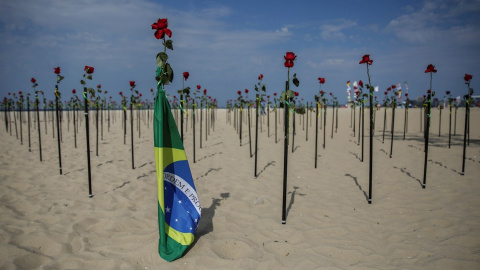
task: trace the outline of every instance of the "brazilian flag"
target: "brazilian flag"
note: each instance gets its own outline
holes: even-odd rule
[[[194,240],[194,234],[201,217],[201,209],[188,162],[180,136],[176,124],[172,115],[170,105],[160,84],[159,85],[155,102],[154,115],[154,138],[158,193],[159,253],[162,258],[168,261],[172,261],[182,256],[185,251]]]

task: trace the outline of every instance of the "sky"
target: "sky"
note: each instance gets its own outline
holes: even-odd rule
[[[408,92],[411,99],[425,94],[430,87],[430,75],[424,73],[427,65],[434,64],[438,72],[433,75],[432,88],[438,98],[443,98],[447,90],[452,92],[453,97],[466,95],[467,89],[463,79],[465,73],[473,75],[471,86],[477,94],[480,66],[480,0],[399,0],[293,1],[289,0],[263,1],[220,1],[216,0],[166,1],[140,0],[78,0],[74,1],[56,0],[1,0],[0,8],[0,99],[14,92],[33,93],[31,78],[36,78],[38,85],[37,89],[43,90],[47,99],[54,99],[54,89],[56,82],[55,67],[59,66],[65,79],[58,85],[64,101],[70,99],[73,89],[81,92],[85,64],[94,67],[93,81],[87,81],[87,86],[95,88],[99,83],[117,103],[120,99],[119,92],[130,93],[129,81],[134,81],[145,99],[154,100],[150,90],[155,88],[156,53],[163,51],[163,43],[155,38],[151,25],[159,18],[167,18],[172,35],[174,50],[167,52],[175,75],[173,83],[165,87],[167,94],[174,96],[183,87],[182,72],[187,71],[191,74],[184,86],[194,88],[199,85],[223,107],[227,100],[238,98],[237,90],[250,89],[249,98],[253,99],[254,89],[259,74],[263,74],[268,96],[284,91],[287,74],[283,58],[286,52],[293,52],[298,56],[290,74],[296,73],[300,83],[299,87],[291,87],[306,101],[312,101],[320,89],[328,93],[332,92],[342,104],[347,102],[346,81],[359,81],[368,82],[366,66],[358,64],[364,54],[369,54],[374,63],[370,67],[371,83],[381,90],[376,94],[381,101],[387,87],[401,83],[403,92],[407,92],[403,82],[408,81]],[[318,83],[318,77],[326,78],[324,86]]]

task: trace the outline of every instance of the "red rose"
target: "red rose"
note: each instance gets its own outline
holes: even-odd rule
[[[450,91],[446,91],[446,94],[449,95],[450,93]]]
[[[426,97],[426,95],[423,95],[424,100]]]
[[[274,96],[278,95],[276,94],[278,93],[274,93]]]
[[[96,88],[101,88],[101,84],[100,84],[96,86],[98,87]]]
[[[200,90],[201,89],[201,85],[197,85],[197,89]]]
[[[390,91],[391,89],[391,87],[387,88],[387,91]]]
[[[333,95],[332,92],[328,93],[332,96]]]
[[[36,80],[33,78],[31,78],[31,82],[34,83],[36,83]]]
[[[263,80],[263,74],[259,74],[261,75],[258,75],[258,80],[261,80],[259,81]]]
[[[92,74],[94,72],[94,68],[89,66],[85,66],[84,71],[86,71],[87,74]]]
[[[284,57],[285,61],[286,59],[284,66],[285,64],[285,67],[289,68],[294,66],[294,65],[293,61],[296,59],[296,55],[292,52],[287,52],[285,56]]]
[[[152,94],[154,91],[152,88],[151,90]]]
[[[22,95],[22,91],[19,91],[18,94],[21,95]]]
[[[207,89],[204,89],[203,93],[204,93],[205,96],[207,92]]]
[[[142,93],[139,93],[139,96],[142,97]]]
[[[187,80],[189,76],[189,72],[183,72],[183,76],[185,80]]]
[[[297,96],[300,94],[298,92],[294,92],[294,95]]]
[[[405,93],[405,96],[408,97],[408,93]]]
[[[430,94],[431,92],[430,88],[428,91],[427,89],[427,93]]]
[[[161,39],[164,38],[165,34],[170,38],[172,34],[171,30],[167,28],[168,26],[168,21],[165,17],[165,19],[157,19],[159,20],[155,23],[154,23],[151,25],[152,29],[156,29],[155,33],[154,34],[157,39]]]
[[[467,83],[468,82],[474,77],[472,75],[466,74],[465,75],[464,79]]]
[[[237,92],[239,96],[240,94],[241,96],[241,91],[240,90]]]
[[[73,89],[72,92],[74,95],[76,93],[76,89]]]
[[[289,68],[294,66],[294,65],[293,61],[289,60],[288,60],[284,63],[285,67]]]
[[[109,92],[107,91],[103,92],[106,94]]]
[[[245,93],[248,94],[249,90],[247,89],[245,89]]]
[[[11,95],[10,91],[9,93],[8,91],[8,95]]]
[[[271,98],[270,97],[270,95],[267,95],[267,99]]]
[[[436,69],[435,71],[435,66],[434,66],[431,64],[430,63],[427,67],[427,70],[426,68],[425,73],[427,73],[431,72],[436,73],[437,71]]]
[[[318,78],[320,84],[324,84],[325,82],[325,78]]]
[[[369,55],[365,55],[361,58],[363,59],[359,62],[359,64],[363,64],[366,63],[370,65],[373,63],[373,60],[371,60]]]
[[[120,94],[122,97],[123,93],[124,92],[119,92],[119,96]]]
[[[297,57],[293,52],[287,52],[285,56],[284,55],[285,60],[292,60],[292,61],[296,60],[296,56]]]
[[[389,93],[386,91],[383,93],[386,95]]]
[[[393,85],[392,84],[391,89],[395,89],[396,87],[397,86]]]
[[[129,81],[129,83],[131,87],[135,87],[135,81]]]
[[[358,83],[359,86],[362,87],[364,86],[362,85],[364,85],[362,81],[360,80]]]
[[[322,91],[321,89],[320,94],[323,95],[324,93],[323,89]]]
[[[60,67],[56,67],[55,69],[54,67],[54,73],[56,74],[60,74]]]

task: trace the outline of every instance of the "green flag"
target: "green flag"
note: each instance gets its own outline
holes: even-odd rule
[[[172,115],[170,105],[160,84],[159,84],[155,102],[154,115],[154,138],[158,193],[159,253],[162,258],[168,261],[172,261],[182,256],[185,251],[194,240],[194,234],[200,220],[201,214],[201,209],[198,197],[182,142],[175,122]]]

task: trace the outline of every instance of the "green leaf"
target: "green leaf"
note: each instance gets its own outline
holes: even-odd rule
[[[266,86],[264,83],[262,86],[262,91],[266,92]]]
[[[161,52],[157,54],[157,58],[159,58],[163,61],[167,61],[168,60],[168,56],[165,52]]]
[[[173,41],[171,40],[167,40],[165,43],[166,48],[167,48],[171,50],[173,50]]]
[[[294,75],[293,81],[292,79],[293,84],[297,87],[299,86],[299,81]]]
[[[290,98],[294,97],[295,95],[293,90],[288,90],[287,93]]]
[[[162,52],[158,53],[156,58],[157,66],[162,68],[163,70],[163,65],[165,64],[168,59],[168,55],[166,53]]]
[[[92,75],[88,75],[87,78],[87,79],[92,80]]]
[[[306,111],[304,107],[300,108],[296,108],[295,111],[296,113],[304,115],[302,114],[305,114],[305,110]]]
[[[84,85],[86,84],[84,80],[81,80],[81,84]]]
[[[258,91],[258,88],[256,84],[254,88],[255,88],[255,91]]]
[[[169,81],[172,82],[174,77],[173,69],[171,67],[169,63],[167,63],[166,66],[166,71],[168,78]]]

